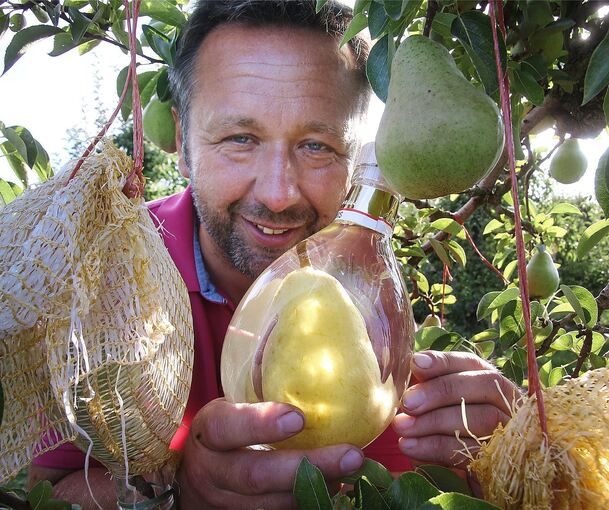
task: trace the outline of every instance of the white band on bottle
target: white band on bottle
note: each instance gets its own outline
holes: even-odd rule
[[[382,218],[378,218],[356,209],[339,209],[336,219],[341,220],[346,220],[373,230],[382,234],[391,236],[393,233],[393,226]]]

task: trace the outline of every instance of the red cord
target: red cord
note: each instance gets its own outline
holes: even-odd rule
[[[535,351],[531,322],[531,316],[528,285],[526,273],[526,257],[520,211],[515,164],[515,156],[511,117],[509,93],[509,82],[508,75],[502,69],[499,49],[498,36],[496,28],[497,22],[495,14],[497,8],[500,28],[505,39],[506,32],[503,20],[503,1],[492,0],[489,4],[489,11],[493,36],[495,57],[496,61],[502,112],[504,119],[505,141],[507,145],[511,184],[511,189],[514,205],[515,230],[520,290],[526,332],[528,368],[529,396],[535,394],[537,398],[537,403],[541,428],[547,442],[547,423]]]
[[[126,21],[130,44],[130,62],[124,87],[116,107],[108,120],[80,157],[68,178],[68,182],[74,177],[97,144],[105,135],[121,109],[131,83],[132,88],[133,134],[133,143],[134,165],[133,170],[127,178],[123,191],[130,199],[143,195],[144,178],[142,173],[143,163],[143,133],[141,104],[137,76],[136,57],[137,45],[136,30],[141,0],[134,0],[131,7],[134,11],[130,12],[128,0],[124,0]]]

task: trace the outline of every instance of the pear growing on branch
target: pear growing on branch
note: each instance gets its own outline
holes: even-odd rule
[[[488,174],[498,160],[504,141],[503,124],[497,107],[492,99],[465,79],[445,47],[421,35],[414,35],[407,38],[399,47],[393,60],[387,101],[376,138],[376,151],[379,167],[388,181],[400,194],[410,199],[429,199],[461,192],[473,186]]]
[[[143,128],[145,136],[153,143],[167,153],[172,153],[176,151],[176,144],[175,139],[176,131],[175,122],[172,113],[172,101],[161,102],[156,96],[150,100],[144,111],[143,118]]]
[[[579,141],[575,138],[569,138],[563,142],[561,146],[555,152],[550,163],[550,175],[557,181],[564,184],[569,184],[577,182],[583,176],[586,171],[588,162],[585,153],[580,149]]]
[[[545,298],[550,297],[558,288],[560,281],[559,274],[550,254],[546,250],[545,245],[539,245],[538,250],[533,256],[527,265],[526,271],[530,297]]]

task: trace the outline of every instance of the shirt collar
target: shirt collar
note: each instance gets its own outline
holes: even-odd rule
[[[193,211],[194,220],[193,244],[195,265],[197,277],[201,293],[203,297],[212,302],[220,304],[226,304],[226,299],[219,293],[214,285],[211,281],[208,273],[205,267],[201,249],[199,234],[199,224],[196,211]]]

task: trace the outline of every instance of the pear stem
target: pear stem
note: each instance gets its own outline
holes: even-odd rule
[[[497,29],[497,18],[503,35],[505,38],[505,27],[503,21],[503,3],[493,0],[489,4],[489,11],[493,36],[495,58],[497,69],[498,81],[502,110],[504,119],[505,141],[507,148],[509,166],[511,181],[511,188],[514,205],[515,232],[520,290],[526,332],[528,369],[528,390],[529,396],[535,395],[539,416],[540,424],[546,445],[548,440],[547,423],[535,351],[534,338],[532,333],[528,283],[526,273],[526,257],[518,194],[518,185],[515,167],[515,156],[509,93],[509,79],[507,73],[503,72],[500,56]]]

